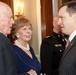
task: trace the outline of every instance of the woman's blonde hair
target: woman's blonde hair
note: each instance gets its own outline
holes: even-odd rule
[[[22,27],[26,25],[29,25],[25,23],[29,23],[31,27],[30,21],[24,17],[21,17],[17,19],[16,18],[15,22],[12,27],[11,33],[14,40],[16,40],[17,39],[16,34],[18,30]]]

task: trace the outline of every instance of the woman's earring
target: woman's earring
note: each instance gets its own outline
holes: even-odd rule
[[[19,35],[17,35],[17,38],[19,38]]]

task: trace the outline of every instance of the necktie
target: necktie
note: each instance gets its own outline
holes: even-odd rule
[[[68,39],[65,46],[65,50],[67,48],[70,43],[70,41]]]

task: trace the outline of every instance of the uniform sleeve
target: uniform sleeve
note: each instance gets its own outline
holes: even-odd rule
[[[52,62],[52,53],[53,55],[52,50],[53,52],[52,47],[47,41],[43,41],[41,45],[40,52],[40,57],[42,70],[43,73],[46,73],[46,75],[51,75]]]

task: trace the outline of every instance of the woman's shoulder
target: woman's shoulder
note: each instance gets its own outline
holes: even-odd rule
[[[17,48],[19,47],[15,45],[11,45],[14,47],[12,48]]]
[[[17,52],[21,50],[20,49],[18,46],[14,45],[13,46],[13,51],[16,51],[14,52],[18,51]]]

